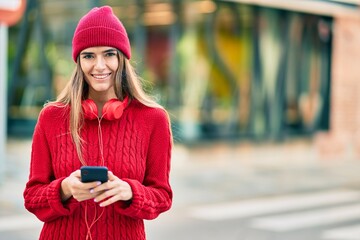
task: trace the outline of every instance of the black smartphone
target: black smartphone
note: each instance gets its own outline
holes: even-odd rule
[[[90,182],[99,181],[102,183],[107,182],[108,180],[108,171],[107,167],[101,166],[83,166],[80,168],[81,172],[81,181],[84,182]]]

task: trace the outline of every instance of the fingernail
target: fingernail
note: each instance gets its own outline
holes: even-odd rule
[[[96,198],[95,200],[94,198],[94,202],[97,202]]]
[[[95,191],[92,189],[90,189],[90,193],[93,193]]]
[[[97,182],[98,187],[100,184],[101,186],[101,182]]]

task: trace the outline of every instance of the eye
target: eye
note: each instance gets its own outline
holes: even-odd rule
[[[90,59],[94,57],[92,54],[84,54],[81,56],[85,59]]]
[[[105,57],[111,57],[116,56],[116,52],[114,51],[110,51],[105,53]]]

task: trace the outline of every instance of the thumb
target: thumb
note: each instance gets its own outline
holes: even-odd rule
[[[108,171],[108,179],[111,180],[111,181],[116,179],[117,177],[111,172],[113,171]]]

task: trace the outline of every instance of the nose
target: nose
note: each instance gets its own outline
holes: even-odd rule
[[[96,56],[95,69],[96,70],[100,71],[105,69],[106,67],[105,59],[102,56],[98,56],[97,58]]]

